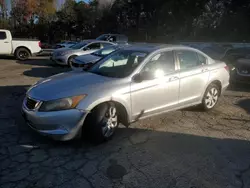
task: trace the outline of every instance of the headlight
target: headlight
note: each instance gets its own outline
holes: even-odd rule
[[[79,96],[70,97],[66,98],[60,99],[49,101],[43,102],[40,108],[39,107],[39,111],[43,112],[56,111],[72,109],[76,107],[79,103],[80,101],[86,97],[86,95],[81,95]]]

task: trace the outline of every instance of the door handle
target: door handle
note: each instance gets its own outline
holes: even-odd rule
[[[170,81],[178,80],[180,78],[176,76],[169,78],[169,82]]]

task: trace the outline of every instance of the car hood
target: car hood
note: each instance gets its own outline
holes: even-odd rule
[[[53,51],[55,54],[65,52],[70,52],[68,53],[74,52],[79,50],[70,49],[72,48],[64,47],[66,48],[60,48]]]
[[[100,59],[102,58],[100,57],[92,54],[88,54],[86,55],[82,55],[75,58],[75,59],[78,64],[93,63],[99,60]]]
[[[39,81],[30,88],[27,93],[29,96],[35,99],[46,101],[73,96],[81,95],[84,94],[88,94],[91,90],[102,87],[109,82],[113,80],[112,78],[105,77],[90,73],[86,72],[80,72],[70,71],[72,72],[63,73],[44,79],[43,79]]]

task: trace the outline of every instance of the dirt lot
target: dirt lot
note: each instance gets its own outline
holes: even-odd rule
[[[229,91],[221,99],[216,109],[207,113],[191,109],[173,112],[141,121],[131,125],[129,129],[121,127],[113,139],[109,142],[98,146],[94,146],[84,141],[56,142],[36,134],[27,127],[20,114],[21,103],[27,88],[42,77],[46,77],[69,70],[55,65],[46,58],[38,58],[24,62],[18,62],[8,58],[0,60],[0,184],[0,188],[23,187],[57,187],[64,188],[73,187],[90,188],[99,187],[130,188],[135,187],[148,188],[214,188],[225,187],[230,188],[234,187],[245,188],[250,187],[250,92],[246,92],[244,88],[237,87],[237,91]]]

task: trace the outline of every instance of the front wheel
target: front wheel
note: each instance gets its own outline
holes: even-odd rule
[[[207,88],[202,101],[202,108],[206,111],[210,110],[214,108],[218,102],[218,101],[220,94],[220,90],[218,86],[214,84],[212,84],[207,87],[209,88]]]
[[[69,67],[73,67],[72,64],[72,60],[76,57],[78,56],[75,55],[73,55],[68,58],[68,62],[67,63]]]
[[[98,106],[89,114],[85,122],[87,134],[90,140],[98,144],[111,139],[113,136],[119,124],[118,117],[117,109],[114,103],[110,102],[109,103],[105,103]]]

